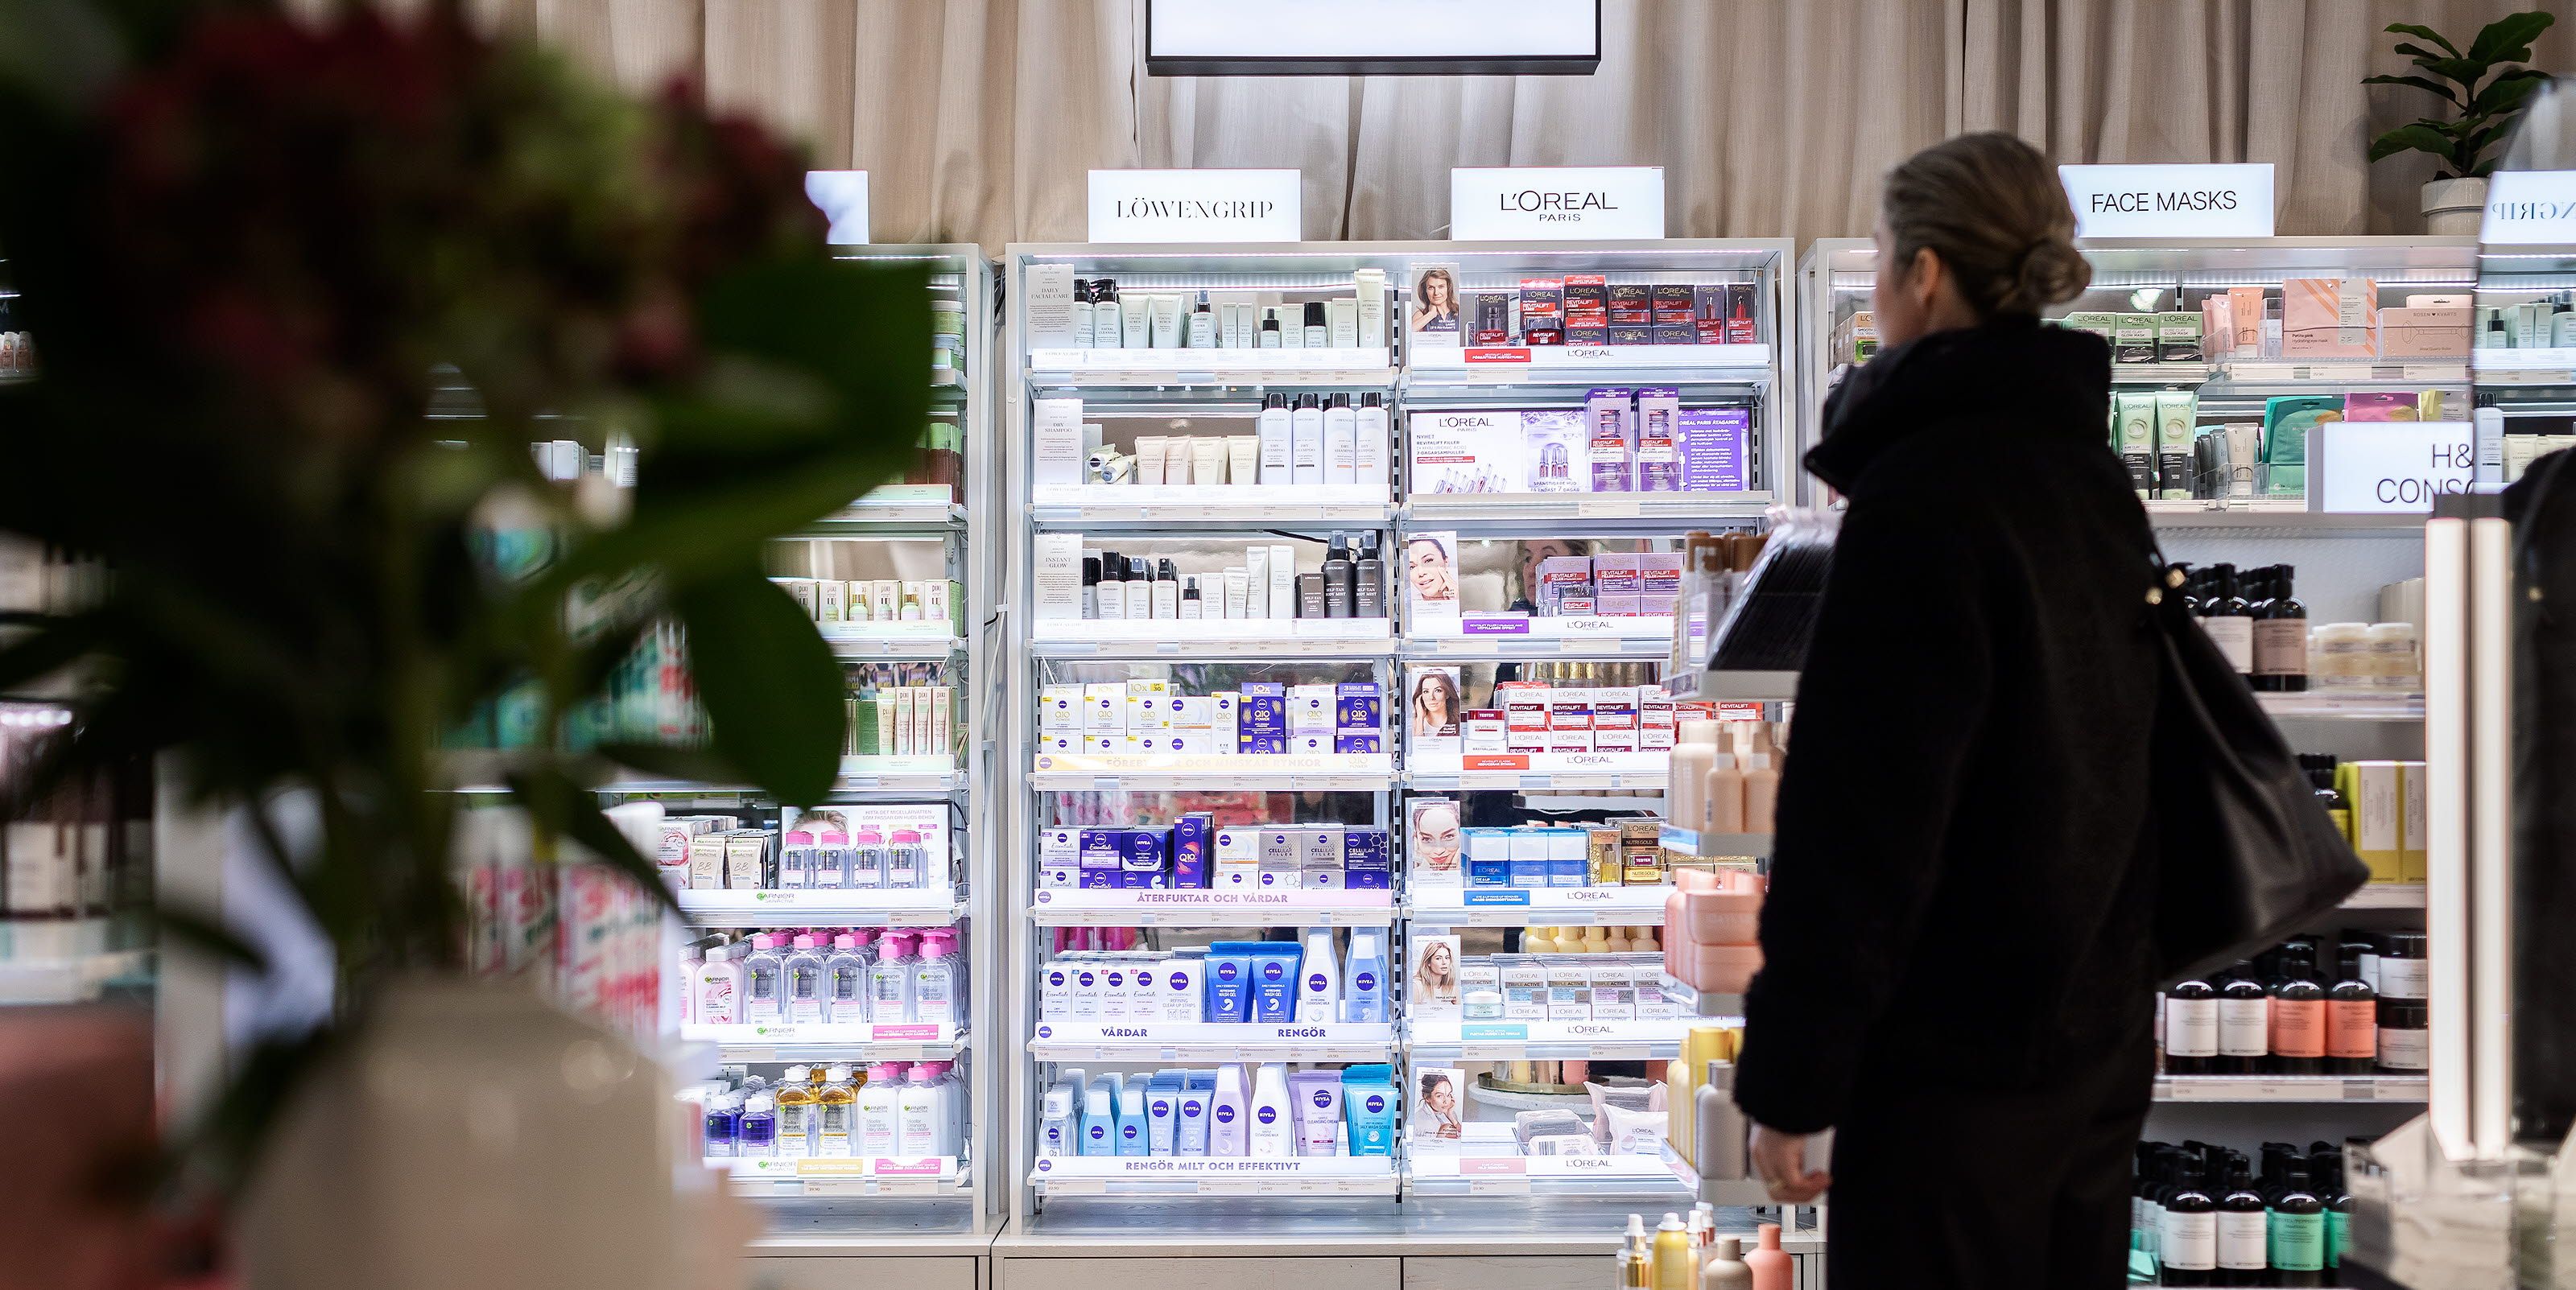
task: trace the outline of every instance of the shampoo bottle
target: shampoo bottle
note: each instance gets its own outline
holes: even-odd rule
[[[1316,484],[1324,482],[1324,413],[1317,395],[1311,392],[1299,395],[1291,417],[1291,484]]]
[[[1697,1263],[1687,1232],[1677,1212],[1667,1212],[1658,1226],[1653,1242],[1654,1290],[1697,1290]]]
[[[1756,1249],[1744,1253],[1744,1261],[1751,1273],[1751,1290],[1792,1290],[1794,1279],[1793,1259],[1781,1248],[1781,1226],[1776,1223],[1759,1224]]]
[[[1259,477],[1263,484],[1284,484],[1292,479],[1288,469],[1288,443],[1292,442],[1288,429],[1288,398],[1283,394],[1271,394],[1262,403],[1262,419],[1260,423],[1260,439],[1262,443],[1262,466]]]
[[[1391,442],[1389,417],[1380,392],[1365,392],[1355,416],[1356,450],[1356,483],[1384,490],[1391,484]]]
[[[1743,833],[1749,830],[1746,820],[1746,777],[1736,766],[1736,757],[1718,752],[1705,773],[1705,785],[1702,798],[1703,813],[1699,827],[1704,833],[1717,834]]]
[[[1781,776],[1773,766],[1773,756],[1754,752],[1745,758],[1742,829],[1755,833],[1770,833],[1775,831],[1775,811]]]
[[[1358,431],[1356,414],[1350,404],[1348,393],[1334,392],[1323,414],[1324,454],[1323,483],[1344,485],[1358,483]]]
[[[1701,1290],[1751,1290],[1754,1284],[1751,1268],[1742,1260],[1739,1237],[1722,1236],[1717,1238],[1703,1258],[1700,1281]]]
[[[1706,812],[1707,773],[1716,756],[1715,723],[1707,721],[1688,721],[1680,724],[1675,745],[1668,762],[1670,794],[1666,804],[1671,822],[1678,828],[1700,829]]]
[[[1251,1096],[1247,1156],[1264,1159],[1286,1159],[1294,1154],[1295,1129],[1284,1064],[1263,1064],[1257,1071]]]

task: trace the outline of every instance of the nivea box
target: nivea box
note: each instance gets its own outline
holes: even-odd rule
[[[1119,849],[1122,869],[1131,872],[1159,874],[1163,869],[1169,834],[1160,829],[1120,829]]]
[[[1246,734],[1270,734],[1285,733],[1288,728],[1288,689],[1283,683],[1247,682],[1242,687],[1237,701],[1239,729]]]
[[[1237,752],[1244,754],[1284,754],[1290,751],[1290,736],[1284,732],[1261,734],[1246,732],[1239,735],[1237,741]]]
[[[1199,953],[1179,953],[1164,961],[1160,968],[1163,1020],[1197,1022],[1203,1020],[1205,967],[1205,958]]]
[[[1123,682],[1087,683],[1083,688],[1084,715],[1081,728],[1089,734],[1117,733],[1124,729],[1127,690]]]
[[[1115,754],[1125,751],[1125,735],[1118,733],[1085,735],[1085,752],[1099,754]]]
[[[1387,830],[1375,827],[1351,827],[1343,831],[1342,867],[1346,869],[1392,869],[1392,839]]]
[[[1120,871],[1113,868],[1081,868],[1077,872],[1079,889],[1096,890],[1115,889],[1119,884]]]
[[[1171,727],[1176,730],[1208,730],[1214,726],[1214,696],[1172,696],[1169,701],[1172,718]]]
[[[1042,732],[1074,732],[1081,730],[1084,717],[1083,686],[1076,684],[1042,685],[1038,728]]]
[[[1344,732],[1377,731],[1382,727],[1382,691],[1376,682],[1339,683],[1335,688],[1334,727]]]
[[[1265,873],[1293,873],[1303,867],[1304,828],[1295,826],[1263,828],[1260,833],[1259,869]]]
[[[1300,841],[1300,868],[1342,868],[1346,831],[1342,825],[1310,825],[1304,827]]]
[[[1326,754],[1334,751],[1337,734],[1330,730],[1311,732],[1293,732],[1286,736],[1286,752],[1293,754]]]
[[[1374,870],[1348,869],[1342,873],[1344,888],[1350,890],[1391,890],[1392,870]]]
[[[1238,891],[1251,889],[1257,885],[1261,829],[1247,826],[1222,827],[1215,831],[1214,862],[1210,877],[1211,885],[1217,889]]]
[[[1171,827],[1171,866],[1172,886],[1179,888],[1203,888],[1209,885],[1213,859],[1211,852],[1215,832],[1212,813],[1195,812],[1182,814]]]
[[[1346,754],[1372,754],[1384,752],[1383,736],[1377,732],[1355,733],[1346,731],[1338,733],[1333,737],[1331,751]]]
[[[1292,734],[1331,734],[1336,727],[1337,686],[1330,684],[1301,684],[1290,687],[1287,699],[1287,731]]]
[[[1079,754],[1087,750],[1089,737],[1079,732],[1041,732],[1037,738],[1038,751],[1042,753],[1061,754]]]
[[[1348,887],[1345,871],[1336,869],[1306,869],[1300,873],[1300,887],[1305,890],[1342,890]]]
[[[1228,751],[1239,751],[1239,716],[1240,696],[1239,692],[1221,691],[1209,696],[1210,704],[1209,737],[1213,748]]]
[[[1116,870],[1123,866],[1122,830],[1106,828],[1086,828],[1078,831],[1077,850],[1077,864],[1083,870]]]
[[[1174,722],[1173,698],[1168,681],[1145,679],[1125,682],[1124,709],[1125,728],[1131,732],[1169,730]]]

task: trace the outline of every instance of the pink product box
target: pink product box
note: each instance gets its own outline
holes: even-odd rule
[[[1638,747],[1640,751],[1671,750],[1677,743],[1677,702],[1659,690],[1641,690],[1638,701]]]
[[[1542,617],[1578,612],[1565,607],[1568,597],[1584,596],[1592,586],[1595,563],[1592,558],[1580,556],[1542,557],[1538,565],[1537,611]]]
[[[1592,728],[1594,691],[1587,689],[1558,689],[1551,691],[1547,708],[1547,726],[1551,734],[1569,731],[1588,731]]]
[[[1598,617],[1636,617],[1645,615],[1646,596],[1636,593],[1605,593],[1596,598],[1592,614]]]
[[[2293,357],[2373,357],[2377,348],[2379,324],[2376,283],[2368,279],[2292,278],[2283,283],[2283,355]]]
[[[2472,343],[2470,309],[2447,307],[2393,307],[2380,310],[2381,357],[2466,358]]]
[[[1684,557],[1679,553],[1647,553],[1630,557],[1638,562],[1639,581],[1638,592],[1649,597],[1664,597],[1668,601],[1677,595],[1683,572]]]
[[[1645,557],[1632,553],[1606,553],[1590,558],[1596,592],[1603,597],[1621,594],[1634,594],[1644,590],[1642,561]]]

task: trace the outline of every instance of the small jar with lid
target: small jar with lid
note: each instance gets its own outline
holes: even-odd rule
[[[2378,993],[2383,1000],[2394,999],[2423,1002],[2429,995],[2428,937],[2423,932],[2397,932],[2387,936],[2378,963]]]
[[[2417,655],[2415,629],[2410,622],[2373,623],[2367,630],[2370,678],[2373,689],[2389,692],[2409,693],[2422,691],[2423,680]]]
[[[2311,630],[2309,656],[2310,685],[2313,690],[2346,691],[2371,687],[2369,626],[2361,623],[2324,623]]]
[[[2429,1005],[2425,1000],[2381,998],[2377,1003],[2376,1067],[2383,1073],[2402,1075],[2425,1075],[2429,1066]]]

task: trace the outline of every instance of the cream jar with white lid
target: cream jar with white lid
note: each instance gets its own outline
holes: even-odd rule
[[[2368,624],[2341,622],[2318,625],[2310,632],[2309,669],[2311,690],[2346,691],[2370,688],[2373,680],[2370,668]]]
[[[2416,649],[2416,638],[2413,624],[2404,622],[2373,623],[2367,630],[2371,681],[2373,689],[2390,692],[2409,693],[2422,691],[2423,679]]]

